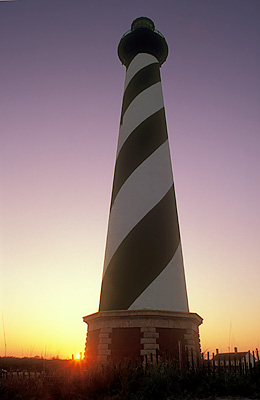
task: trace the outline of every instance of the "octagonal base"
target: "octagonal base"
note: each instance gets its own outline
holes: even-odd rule
[[[99,312],[83,317],[83,321],[87,323],[88,328],[85,351],[85,357],[86,361],[91,362],[106,363],[110,361],[133,360],[144,362],[155,362],[159,359],[172,359],[178,361],[181,367],[191,363],[196,366],[200,359],[200,351],[199,326],[202,322],[202,318],[196,313],[166,311],[158,310],[148,310],[105,311]]]

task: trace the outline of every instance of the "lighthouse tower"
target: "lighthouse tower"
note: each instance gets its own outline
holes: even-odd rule
[[[161,82],[160,68],[167,58],[168,48],[166,41],[162,34],[156,30],[153,22],[149,18],[141,17],[133,21],[130,31],[126,32],[121,39],[118,48],[119,59],[126,68],[126,73],[113,185],[99,308],[99,312],[82,318],[88,325],[88,330],[85,355],[86,359],[102,362],[127,358],[154,360],[158,357],[172,357],[185,364],[186,360],[199,358],[200,349],[198,327],[202,322],[201,317],[189,311],[175,194]]]

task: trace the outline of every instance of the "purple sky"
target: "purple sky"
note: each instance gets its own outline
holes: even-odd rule
[[[202,349],[228,348],[234,346],[246,350],[260,346],[259,299],[260,265],[259,256],[260,222],[260,184],[259,180],[260,162],[259,108],[260,88],[260,4],[259,0],[189,0],[149,1],[17,0],[0,3],[0,176],[1,304],[7,340],[7,353],[20,356],[44,353],[68,357],[74,352],[83,351],[86,329],[81,316],[97,311],[102,270],[125,70],[116,56],[119,39],[137,16],[145,15],[154,20],[156,26],[165,36],[169,46],[169,56],[161,71],[181,231],[190,309],[205,318],[201,333]],[[1,328],[0,355],[4,355],[4,342]]]

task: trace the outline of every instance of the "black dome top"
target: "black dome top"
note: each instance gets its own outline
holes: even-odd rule
[[[131,27],[131,31],[133,31],[139,28],[144,28],[151,29],[153,31],[155,30],[155,26],[153,21],[147,17],[139,17],[132,22]]]

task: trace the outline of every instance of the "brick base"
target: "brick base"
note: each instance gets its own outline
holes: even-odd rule
[[[125,311],[103,311],[83,317],[83,321],[87,323],[88,329],[85,350],[85,359],[90,362],[96,362],[105,364],[109,361],[118,361],[126,359],[137,360],[147,362],[154,362],[159,358],[169,358],[174,359],[182,365],[189,363],[196,364],[200,361],[200,351],[199,326],[202,322],[202,318],[198,314],[194,313],[177,312],[156,310],[127,310]]]

